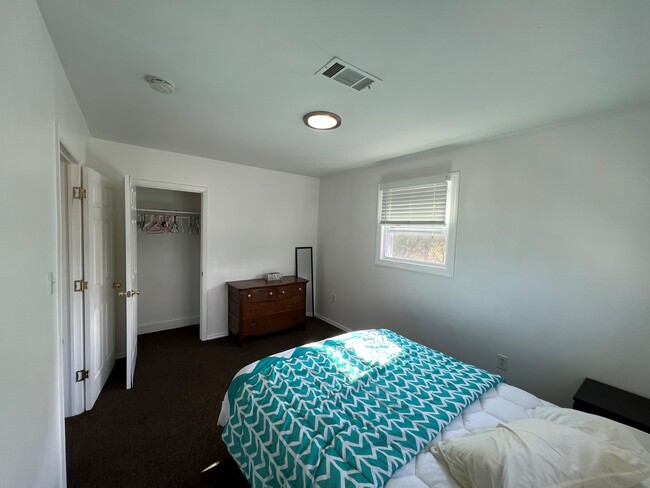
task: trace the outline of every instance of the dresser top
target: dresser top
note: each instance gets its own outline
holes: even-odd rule
[[[279,286],[300,283],[307,283],[309,280],[294,276],[284,276],[282,280],[267,281],[266,279],[257,279],[227,282],[227,285],[239,290],[243,290],[271,286]]]

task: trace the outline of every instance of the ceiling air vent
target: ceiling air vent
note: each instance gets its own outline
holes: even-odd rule
[[[315,74],[321,74],[346,86],[353,90],[358,92],[370,87],[374,83],[382,80],[340,59],[335,57],[319,70]]]

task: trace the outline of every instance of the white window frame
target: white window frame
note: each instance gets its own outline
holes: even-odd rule
[[[443,175],[402,181],[391,183],[395,187],[403,187],[416,186],[445,179],[449,182],[447,198],[445,225],[447,240],[445,252],[446,263],[442,265],[410,261],[404,259],[388,258],[382,255],[383,249],[383,231],[381,221],[382,193],[382,185],[378,185],[378,199],[376,245],[376,265],[443,276],[453,278],[455,267],[455,256],[457,224],[458,203],[460,172],[454,172]]]

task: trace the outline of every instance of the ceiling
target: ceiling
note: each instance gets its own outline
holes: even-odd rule
[[[41,11],[93,137],[305,175],[320,176],[431,148],[474,141],[499,135],[650,102],[650,3],[646,0],[461,0],[255,0],[38,0]],[[384,80],[360,94],[315,73],[335,55]],[[313,131],[302,124],[303,114],[324,109],[341,115],[343,126],[333,131]],[[172,80],[177,88],[172,96],[154,92],[142,78],[148,73]]]

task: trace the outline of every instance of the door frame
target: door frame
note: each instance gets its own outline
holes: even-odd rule
[[[61,155],[64,154],[67,160],[79,168],[81,167],[80,161],[66,145],[62,139],[59,124],[54,121],[53,125],[52,156],[52,162],[54,174],[54,192],[56,204],[55,212],[56,226],[56,262],[55,275],[50,273],[48,286],[51,294],[55,296],[55,306],[54,325],[56,330],[55,335],[55,357],[58,365],[57,370],[57,385],[56,390],[58,394],[55,416],[59,418],[59,431],[56,436],[59,443],[58,458],[52,461],[60,464],[60,477],[58,481],[61,487],[67,485],[66,438],[65,433],[65,416],[64,357],[68,346],[64,343],[63,318],[64,314],[63,309],[66,296],[62,288],[63,267],[65,262],[63,254],[63,232],[67,233],[69,229],[63,229],[63,209],[61,202],[63,189],[62,185],[66,184],[66,193],[68,182],[61,181]],[[83,361],[83,349],[81,353]]]
[[[58,180],[58,227],[59,237],[58,264],[59,288],[58,298],[59,306],[58,319],[60,323],[62,351],[62,373],[68,373],[67,377],[63,375],[64,416],[69,417],[85,412],[85,383],[73,381],[74,372],[83,369],[85,364],[84,343],[84,294],[78,295],[71,291],[74,278],[83,278],[82,209],[81,200],[76,208],[70,206],[70,191],[73,186],[82,186],[81,166],[61,142],[59,147],[58,160],[64,159],[67,164],[67,179],[63,181],[59,169]],[[67,202],[65,208],[62,199],[65,194]],[[65,386],[68,381],[70,386],[67,392]],[[67,315],[68,324],[64,319]]]
[[[200,260],[200,341],[208,341],[208,329],[207,325],[208,309],[207,288],[206,284],[207,272],[206,265],[207,267],[208,231],[207,229],[208,225],[207,213],[208,203],[208,188],[203,186],[189,185],[163,181],[136,178],[132,177],[131,180],[132,186],[166,190],[179,191],[193,193],[199,193],[201,196],[201,230],[200,235],[201,239]]]

